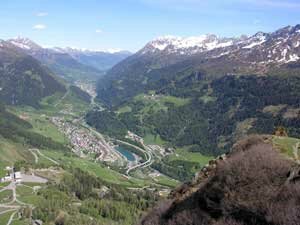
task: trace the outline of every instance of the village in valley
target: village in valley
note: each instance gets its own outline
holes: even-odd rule
[[[67,138],[72,146],[72,151],[77,155],[84,158],[86,154],[94,154],[96,159],[100,161],[112,162],[116,161],[121,158],[119,154],[113,149],[113,145],[105,140],[100,134],[95,132],[91,132],[87,127],[80,125],[80,121],[67,121],[61,117],[52,117],[51,121]]]

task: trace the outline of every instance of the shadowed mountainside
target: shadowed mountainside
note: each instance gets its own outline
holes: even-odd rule
[[[199,172],[198,180],[189,184],[185,184],[181,187],[174,191],[169,200],[161,204],[141,220],[140,225],[259,225],[294,225],[299,224],[300,216],[300,194],[299,175],[293,171],[298,171],[296,164],[292,161],[287,159],[273,148],[271,144],[262,137],[255,136],[242,141],[236,144],[225,160],[218,160],[216,164],[212,164],[208,177],[207,173]]]
[[[0,100],[7,104],[14,105],[28,105],[36,107],[39,105],[39,101],[44,97],[54,94],[56,92],[64,92],[66,91],[65,87],[59,79],[47,68],[31,56],[25,54],[14,46],[7,42],[1,41],[0,50]]]

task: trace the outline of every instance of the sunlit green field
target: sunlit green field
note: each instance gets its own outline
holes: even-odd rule
[[[23,185],[17,186],[16,192],[17,190],[17,193],[18,200],[19,200],[24,203],[33,205],[37,205],[38,203],[41,199],[41,197],[35,194],[32,187],[29,187]]]
[[[9,211],[11,212],[7,212],[5,213],[0,215],[0,224],[3,225],[7,224],[8,221],[10,217],[13,213],[13,211]]]
[[[190,152],[186,149],[188,148],[178,148],[175,150],[175,154],[169,155],[169,160],[181,160],[193,162],[200,163],[198,164],[204,165],[208,163],[214,157],[210,156],[206,156],[201,154],[202,153],[194,152]]]
[[[141,102],[146,106],[140,111],[142,114],[152,112],[156,112],[161,110],[165,110],[165,112],[168,108],[167,103],[172,104],[173,104],[177,107],[182,106],[189,103],[190,99],[178,98],[173,96],[155,95],[149,95],[142,94],[135,96],[134,101],[139,102]]]
[[[179,185],[181,183],[176,180],[170,178],[163,175],[160,176],[156,177],[155,179],[157,183],[163,185],[163,186],[167,186],[173,188]]]
[[[95,176],[99,177],[108,182],[121,185],[126,186],[140,187],[145,186],[145,181],[133,178],[127,179],[129,178],[127,178],[121,174],[102,165],[98,163],[93,162],[86,159],[81,158],[74,156],[73,157],[67,156],[62,153],[49,151],[42,151],[44,154],[56,160],[65,166],[69,166],[76,167],[94,174]]]
[[[288,137],[283,137],[273,136],[273,140],[272,138],[273,143],[281,152],[285,154],[291,158],[294,158],[293,149],[300,140],[300,139]],[[300,155],[299,156],[300,158]]]
[[[154,135],[150,133],[147,133],[144,137],[144,143],[148,145],[151,144],[155,144],[163,146],[166,142],[165,141],[161,139],[159,135]]]
[[[0,193],[0,204],[2,204],[10,202],[13,198],[12,194],[13,196],[13,194],[11,190],[5,190],[1,192]]]

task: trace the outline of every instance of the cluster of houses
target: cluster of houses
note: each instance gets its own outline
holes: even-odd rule
[[[67,136],[71,143],[73,152],[75,152],[78,156],[83,157],[85,156],[85,153],[95,153],[98,155],[97,159],[103,161],[114,161],[116,160],[113,148],[109,143],[93,134],[87,129],[81,127],[70,121],[66,121],[63,117],[51,117],[51,121],[54,125],[58,127],[59,130]]]
[[[20,171],[16,171],[14,167],[6,167],[5,170],[7,173],[5,177],[1,178],[0,177],[0,182],[6,182],[15,181],[19,183],[22,182],[22,176]]]

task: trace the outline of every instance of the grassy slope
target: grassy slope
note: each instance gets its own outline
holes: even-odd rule
[[[286,155],[290,158],[295,159],[293,152],[293,148],[296,144],[296,143],[300,142],[300,139],[288,137],[283,137],[273,136],[273,140],[272,138],[273,143],[282,153]],[[298,153],[299,155],[299,152]]]
[[[18,200],[19,200],[23,202],[28,204],[37,205],[38,203],[41,199],[41,197],[40,197],[33,192],[33,189],[25,186],[18,186],[16,190],[17,190],[17,194]]]
[[[29,223],[29,221],[27,220],[21,220],[17,219],[13,221],[11,225],[28,225]]]
[[[142,119],[145,116],[150,113],[157,112],[160,110],[168,110],[168,104],[173,104],[177,107],[179,107],[189,103],[190,99],[188,98],[180,98],[172,96],[156,95],[155,96],[153,92],[149,92],[149,95],[143,94],[138,95],[134,97],[133,102],[138,103],[139,102],[145,106],[138,112],[138,116]],[[203,165],[207,164],[213,157],[205,156],[200,153],[196,152],[189,152],[188,149],[191,146],[184,146],[186,147],[179,148],[175,150],[175,154],[172,154],[167,157],[167,160],[170,161],[180,160],[185,161],[196,163]],[[144,138],[144,143],[148,145],[153,144],[162,146],[166,146],[167,142],[162,139],[159,135],[154,135],[150,132],[148,132],[146,127],[146,135],[142,138]],[[122,107],[117,110],[118,114],[132,111],[131,107],[127,105],[123,105]],[[174,182],[168,178],[163,177],[159,178],[164,184],[173,183],[174,187]]]
[[[3,225],[1,224],[5,225],[8,221],[13,212],[9,212],[5,213],[1,215],[0,216],[0,224]]]
[[[179,98],[172,96],[166,96],[160,95],[152,97],[149,95],[140,94],[140,95],[135,96],[134,101],[143,103],[145,106],[141,111],[142,115],[143,113],[147,113],[151,110],[154,110],[152,111],[156,112],[160,110],[167,110],[168,108],[166,104],[169,103],[173,104],[178,107],[187,104],[189,101],[189,99]]]
[[[169,156],[169,160],[173,161],[174,160],[181,160],[186,161],[199,163],[199,164],[203,165],[207,164],[209,160],[213,159],[213,157],[209,156],[202,155],[201,153],[195,152],[189,152],[187,149],[183,148],[179,148],[175,150],[175,154]]]
[[[12,200],[13,196],[12,196],[13,194],[11,190],[5,190],[1,192],[0,193],[0,203],[2,204],[10,202]]]
[[[48,151],[43,151],[44,154],[56,160],[62,164],[67,166],[69,165],[70,166],[77,167],[85,171],[87,171],[99,177],[108,182],[121,185],[124,186],[141,187],[147,185],[146,181],[141,180],[137,179],[128,179],[126,178],[121,174],[97,163],[92,162],[88,160],[76,157],[72,157],[64,155],[63,153]]]
[[[5,139],[4,138],[0,136],[0,177],[3,177],[5,174],[4,168],[7,166],[12,166],[13,163],[19,160],[25,160],[31,162],[33,162],[33,157],[26,148],[22,145],[17,143],[13,143],[12,141]]]
[[[70,108],[75,109],[75,116],[80,115],[89,107],[86,103],[79,100],[71,93],[69,93],[63,99],[61,94],[57,94],[43,99],[40,110],[29,107],[10,107],[9,110],[13,113],[26,120],[32,124],[33,128],[32,130],[43,135],[51,138],[54,140],[64,144],[68,142],[65,136],[50,122],[49,117],[57,115],[62,111]],[[121,174],[97,163],[92,162],[85,159],[75,157],[71,157],[65,154],[48,150],[42,150],[46,155],[60,162],[64,165],[70,165],[74,167],[78,167],[86,171],[88,171],[100,177],[108,182],[131,187],[141,187],[146,186],[154,182],[158,184],[175,187],[178,183],[176,181],[164,176],[160,176],[157,180],[154,181],[149,178],[144,180],[132,178],[129,180]],[[149,135],[147,140],[149,143],[164,144],[164,143],[158,136],[155,140],[154,136]],[[39,165],[50,166],[54,165],[50,161],[42,157],[39,157]],[[169,101],[177,102],[175,98],[166,96],[162,98],[164,102]],[[177,100],[178,104],[182,104],[182,100]],[[32,154],[28,154],[31,158],[31,162],[33,162]],[[20,160],[24,158],[16,157]],[[8,164],[3,164],[3,168]],[[24,151],[23,147],[20,151]]]
[[[144,137],[144,143],[148,145],[151,144],[163,145],[167,143],[165,141],[161,139],[159,135],[156,135],[156,136],[150,133],[147,133]]]
[[[166,111],[168,108],[167,104],[173,104],[177,107],[182,106],[189,103],[190,99],[186,98],[180,98],[172,96],[160,95],[152,95],[154,96],[150,95],[155,93],[150,91],[148,95],[144,94],[140,94],[134,97],[133,101],[136,103],[140,102],[140,103],[144,105],[144,107],[139,111],[138,115],[141,119],[145,116],[150,113],[154,113],[159,111],[162,110]],[[155,136],[149,132],[146,132],[146,134],[144,137],[145,144],[150,144],[165,145],[166,143],[165,141],[161,139],[159,135]],[[121,107],[116,111],[119,114],[129,112],[133,111],[132,110],[131,106],[125,105]]]
[[[21,118],[27,121],[33,126],[32,131],[40,134],[47,137],[51,138],[56,141],[64,144],[68,142],[65,136],[59,131],[55,125],[53,125],[49,119],[49,117],[46,112],[44,113],[43,111],[41,112],[37,110],[33,109],[29,107],[19,107],[17,108],[10,108],[11,112],[17,115]]]
[[[167,186],[173,188],[179,185],[181,183],[179,182],[178,181],[163,175],[160,176],[156,177],[155,180],[158,184],[165,186]]]

